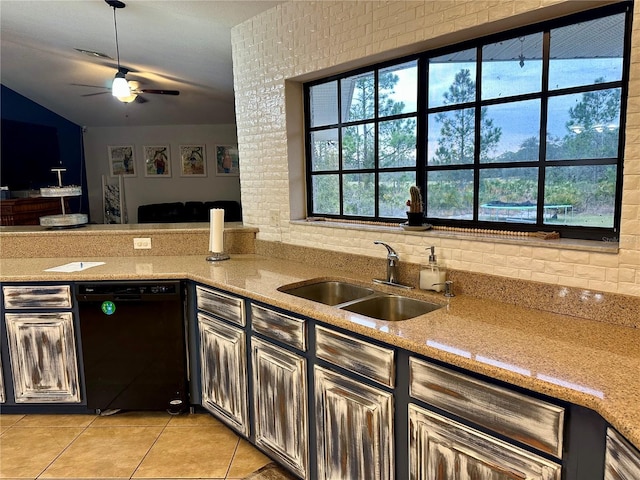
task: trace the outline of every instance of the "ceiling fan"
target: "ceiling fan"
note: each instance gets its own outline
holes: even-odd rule
[[[127,82],[130,89],[130,95],[126,97],[122,97],[116,96],[116,98],[124,103],[129,103],[133,102],[140,103],[145,103],[149,101],[140,94],[144,94],[179,95],[180,92],[176,90],[152,89],[140,88],[140,82],[133,80],[128,80]],[[113,95],[112,87],[108,87],[96,85],[81,84],[77,83],[73,83],[70,85],[78,86],[105,89],[105,91],[80,95],[84,97],[88,97],[110,93]],[[119,72],[121,70],[125,76],[129,71],[129,70],[121,66]]]
[[[113,96],[124,103],[129,103],[135,101],[140,104],[148,101],[138,95],[142,94],[179,95],[179,90],[149,89],[139,89],[139,82],[131,81],[127,81],[126,76],[131,70],[120,65],[118,37],[116,14],[116,9],[124,8],[126,4],[119,0],[104,0],[108,5],[113,8],[115,36],[117,59],[117,71],[110,89]],[[109,92],[100,92],[98,93],[88,94],[82,96],[92,96]],[[87,86],[99,88],[106,88],[89,85],[73,84],[80,86]]]

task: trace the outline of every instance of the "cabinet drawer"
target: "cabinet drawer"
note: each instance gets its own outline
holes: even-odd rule
[[[283,314],[258,305],[252,304],[251,307],[252,330],[265,336],[282,342],[292,347],[305,352],[307,348],[306,337],[306,321]]]
[[[374,345],[320,326],[316,326],[316,353],[317,357],[392,388],[395,384],[394,361],[394,350]]]
[[[207,312],[241,326],[246,325],[244,306],[244,301],[240,298],[205,288],[200,286],[196,286],[197,305],[197,309]]]
[[[488,479],[497,480],[560,480],[562,473],[562,466],[556,463],[450,419],[414,405],[409,404],[409,440],[410,480]]]
[[[497,386],[481,381],[460,373],[410,357],[410,396],[535,448],[561,459],[564,421],[564,408]]]
[[[72,308],[70,285],[53,285],[51,286],[3,286],[4,306],[7,309],[35,309]]]

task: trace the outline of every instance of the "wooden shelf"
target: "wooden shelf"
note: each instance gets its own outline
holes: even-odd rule
[[[39,218],[42,216],[62,214],[61,202],[60,198],[31,197],[33,198],[20,198],[16,199],[0,200],[0,225],[6,226],[23,225],[40,225]]]

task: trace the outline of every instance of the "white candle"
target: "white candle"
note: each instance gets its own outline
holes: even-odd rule
[[[210,228],[209,251],[216,253],[220,253],[224,252],[224,243],[223,239],[224,223],[224,209],[210,209]]]

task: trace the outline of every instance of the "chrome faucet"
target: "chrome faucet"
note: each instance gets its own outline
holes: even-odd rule
[[[395,285],[399,285],[397,282],[397,268],[399,261],[399,257],[395,250],[392,247],[385,243],[380,241],[374,241],[374,244],[386,246],[388,253],[387,258],[386,281],[380,281],[380,283],[385,283]]]

